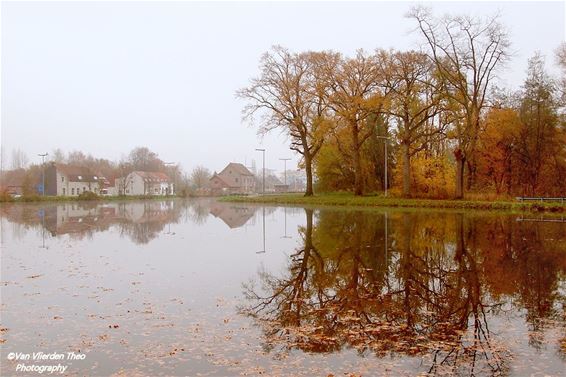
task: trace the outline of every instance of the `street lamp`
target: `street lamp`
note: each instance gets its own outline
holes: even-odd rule
[[[42,157],[42,196],[45,196],[45,170],[44,159],[48,154],[47,152],[43,154],[38,154],[38,156]]]
[[[280,158],[278,159],[284,161],[284,184],[287,189],[286,172],[286,162],[289,160],[291,160],[291,158]],[[287,190],[288,192],[288,189]]]
[[[261,151],[263,153],[263,157],[262,174],[262,195],[265,195],[265,149],[256,148],[255,150],[257,151]]]
[[[384,176],[385,174],[384,181],[384,194],[386,198],[388,194],[388,156],[387,149],[388,141],[391,137],[383,136],[377,136],[377,138],[384,139]]]

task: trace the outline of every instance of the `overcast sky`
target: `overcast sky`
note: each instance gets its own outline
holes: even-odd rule
[[[179,162],[187,170],[199,164],[218,171],[229,161],[246,162],[249,166],[253,158],[261,167],[261,155],[254,148],[267,148],[267,167],[282,170],[281,157],[295,157],[289,167],[296,167],[297,156],[288,149],[289,141],[278,133],[259,140],[254,128],[242,123],[241,110],[244,103],[233,94],[257,74],[259,56],[276,43],[295,51],[331,49],[351,55],[358,48],[369,50],[380,48],[408,49],[419,47],[418,35],[410,32],[414,25],[403,16],[414,3],[406,2],[333,2],[271,3],[115,2],[1,2],[1,137],[5,167],[9,167],[12,149],[21,148],[33,162],[41,161],[37,154],[59,148],[65,151],[79,150],[100,157],[118,160],[136,146],[147,146],[165,161]],[[547,56],[547,66],[552,69],[554,62],[553,51],[565,38],[565,2],[439,2],[429,4],[437,15],[449,12],[489,15],[499,11],[503,22],[509,29],[515,55],[502,75],[502,85],[517,89],[522,83],[528,58],[538,50]]]

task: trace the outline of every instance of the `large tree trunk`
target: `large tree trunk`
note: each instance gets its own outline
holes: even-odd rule
[[[402,145],[403,159],[403,197],[411,197],[410,178],[411,167],[410,156],[410,152],[408,143],[404,142]]]
[[[466,160],[468,168],[467,185],[467,190],[471,190],[474,186],[476,181],[477,173],[476,149],[479,138],[480,128],[480,110],[475,103],[472,118],[472,125],[471,125],[473,133],[468,150],[466,156]]]
[[[354,168],[355,172],[354,187],[354,191],[355,195],[363,195],[363,183],[362,168],[360,151],[359,138],[359,133],[357,125],[352,125],[353,149]]]
[[[477,165],[473,156],[472,159],[468,159],[467,162],[468,169],[467,184],[467,190],[471,190],[473,187],[475,183],[476,179],[476,169]]]
[[[464,195],[464,179],[465,157],[460,149],[458,149],[454,152],[456,159],[456,180],[455,195],[455,199],[463,199]]]
[[[312,163],[312,157],[309,153],[305,153],[304,156],[306,175],[306,187],[305,196],[312,196],[314,195],[313,188],[313,184]]]

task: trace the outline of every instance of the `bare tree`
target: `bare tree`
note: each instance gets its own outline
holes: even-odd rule
[[[199,189],[206,187],[211,177],[211,173],[210,170],[202,166],[196,166],[192,171],[189,179],[190,183],[194,188]]]
[[[149,171],[164,171],[165,166],[162,160],[158,158],[158,154],[152,151],[146,147],[136,147],[129,153],[128,158],[128,162],[133,166],[134,170]]]
[[[313,73],[313,66],[312,53],[293,53],[279,46],[274,46],[272,51],[264,54],[260,61],[260,77],[253,78],[249,86],[238,91],[236,96],[249,102],[243,112],[245,120],[253,121],[254,114],[261,112],[261,121],[258,133],[263,134],[279,128],[291,138],[291,149],[302,155],[304,162],[307,178],[307,185],[305,196],[313,196],[313,172],[312,168],[313,160],[320,149],[324,140],[325,118],[325,104],[323,98],[317,90],[316,84]]]
[[[75,150],[75,151],[70,152],[68,153],[67,162],[72,165],[84,165],[88,158],[82,151]]]
[[[560,86],[562,102],[562,106],[566,108],[566,42],[563,42],[556,51],[556,60],[558,64],[561,69],[562,74],[560,78]]]
[[[12,151],[12,166],[11,166],[13,170],[21,169],[25,169],[29,162],[28,156],[19,148]]]
[[[57,163],[61,163],[65,162],[65,154],[62,149],[58,148],[56,148],[50,153],[50,157],[51,161],[53,161]]]
[[[433,17],[429,10],[423,7],[415,7],[407,15],[418,23],[417,30],[422,34],[429,49],[428,55],[436,67],[438,76],[443,82],[445,95],[456,105],[455,112],[461,116],[461,120],[454,122],[457,145],[454,152],[457,164],[456,181],[456,198],[462,198],[464,193],[464,170],[467,162],[468,170],[468,189],[473,182],[476,167],[474,154],[478,141],[481,114],[486,105],[486,94],[496,73],[496,69],[509,58],[509,42],[507,32],[499,22],[497,15],[487,19],[450,15],[440,19]]]

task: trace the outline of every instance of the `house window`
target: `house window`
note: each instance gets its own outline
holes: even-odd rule
[[[86,187],[83,187],[83,193],[86,192]]]
[[[75,188],[72,188],[71,191],[71,195],[75,195]]]
[[[61,181],[64,182],[64,176],[61,176]]]
[[[235,178],[235,182],[238,183],[238,178]]]
[[[62,192],[63,196],[67,195],[66,194],[66,189],[64,188],[63,187]]]

